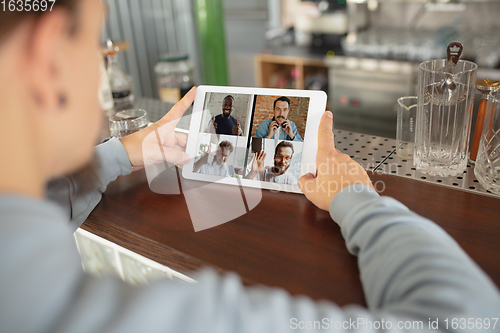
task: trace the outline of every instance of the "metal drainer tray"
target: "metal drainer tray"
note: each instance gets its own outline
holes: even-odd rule
[[[479,183],[474,174],[474,166],[469,164],[463,174],[458,176],[432,176],[418,171],[414,168],[412,159],[405,160],[396,155],[395,151],[396,145],[396,140],[382,137],[335,129],[334,131],[336,148],[349,155],[356,161],[362,165],[365,170],[398,176],[417,180],[466,191],[490,196],[500,198],[500,196],[488,191]]]

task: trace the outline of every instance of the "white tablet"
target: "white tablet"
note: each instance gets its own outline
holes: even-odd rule
[[[297,183],[298,179],[307,172],[316,173],[316,158],[319,122],[326,107],[327,95],[322,91],[277,89],[207,86],[198,86],[192,114],[186,151],[191,158],[189,163],[183,167],[183,177],[188,179],[300,193]]]

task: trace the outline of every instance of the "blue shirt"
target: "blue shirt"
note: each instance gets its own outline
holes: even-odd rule
[[[230,118],[226,119],[221,115],[223,114],[218,114],[220,115],[215,116],[215,123],[217,124],[216,133],[216,134],[220,134],[233,135],[233,134],[232,130],[234,126],[237,126],[237,121],[234,117],[230,116],[228,117]]]
[[[357,184],[345,188],[331,200],[330,215],[339,225],[348,250],[357,258],[368,309],[358,305],[338,306],[330,302],[316,302],[306,297],[293,297],[284,291],[256,286],[246,289],[236,275],[231,273],[221,276],[209,271],[199,274],[198,283],[190,285],[165,279],[144,287],[131,286],[110,277],[100,279],[84,274],[73,236],[74,229],[82,223],[99,201],[108,183],[121,175],[129,174],[132,169],[126,152],[119,140],[113,139],[95,149],[101,163],[95,175],[96,187],[86,192],[78,191],[78,179],[71,177],[62,180],[60,186],[49,188],[48,196],[64,206],[64,210],[50,202],[6,193],[0,197],[0,332],[204,332],[253,332],[266,333],[305,332],[297,326],[325,318],[328,325],[340,323],[342,327],[334,332],[346,332],[354,321],[365,320],[357,332],[373,333],[369,323],[392,322],[392,332],[401,332],[396,325],[410,321],[423,321],[423,326],[413,332],[429,332],[429,322],[439,318],[439,329],[431,332],[443,332],[446,328],[444,320],[449,319],[450,329],[454,318],[475,318],[491,318],[490,329],[459,330],[463,332],[498,332],[499,323],[494,320],[500,312],[500,295],[496,285],[444,230],[432,222],[414,213],[394,199],[380,196],[368,186]],[[71,215],[73,228],[68,227],[68,220]]]
[[[269,132],[269,128],[272,121],[272,119],[267,119],[262,122],[257,129],[255,136],[257,138],[267,138],[267,136]],[[293,135],[294,133],[294,137],[293,141],[298,141],[302,142],[303,141],[298,132],[296,126],[293,121],[289,120],[288,120],[292,129]],[[279,139],[282,140],[287,140],[292,141],[289,135],[283,130],[284,131],[280,131],[280,135]],[[270,139],[274,139],[274,134]]]

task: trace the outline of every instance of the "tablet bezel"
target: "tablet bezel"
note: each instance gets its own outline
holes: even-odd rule
[[[326,93],[322,91],[305,90],[285,89],[256,88],[240,87],[212,86],[201,85],[197,88],[190,124],[186,152],[190,157],[189,163],[183,166],[182,174],[184,178],[188,179],[250,187],[289,192],[302,193],[298,186],[294,185],[273,183],[269,182],[232,177],[222,177],[193,172],[194,163],[200,130],[206,93],[210,92],[217,93],[263,95],[301,97],[309,97],[309,104],[303,143],[302,156],[300,163],[299,177],[309,172],[316,174],[316,155],[318,147],[318,129],[321,117],[325,111],[327,99]]]

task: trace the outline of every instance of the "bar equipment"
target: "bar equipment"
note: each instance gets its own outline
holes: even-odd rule
[[[474,169],[474,173],[479,182],[489,191],[500,194],[500,90],[492,91],[488,97],[484,120],[475,167]]]
[[[107,71],[105,67],[104,61],[103,57],[99,53],[99,67],[100,77],[99,84],[98,99],[102,110],[108,111],[114,109],[114,103],[112,95],[110,83]]]
[[[470,156],[470,162],[475,163],[484,122],[489,92],[497,90],[500,88],[500,81],[486,79],[482,80],[476,80],[476,87],[482,94],[481,100],[479,105],[477,117],[475,127],[473,140],[471,145]]]
[[[172,103],[177,103],[194,85],[194,65],[189,59],[187,54],[163,54],[158,57],[158,62],[155,66],[154,69],[156,76],[159,97],[163,102]]]
[[[413,159],[414,151],[415,133],[417,102],[417,96],[407,96],[405,97],[401,97],[397,100],[398,104],[397,115],[396,149],[396,154],[404,159]]]
[[[120,138],[138,131],[148,126],[149,122],[146,110],[138,109],[130,109],[128,110],[120,111],[109,117],[109,124],[111,135]]]
[[[402,96],[411,96],[416,94],[416,76],[418,64],[414,64],[407,62],[402,62],[373,59],[335,56],[324,60],[329,67],[329,72],[328,76],[329,98],[333,108],[336,128],[348,129],[354,131],[394,138],[396,137],[397,109],[397,99]]]
[[[105,52],[107,61],[107,72],[110,82],[111,90],[115,109],[119,110],[131,105],[134,101],[134,97],[131,80],[125,73],[118,61],[117,55],[118,49],[109,38],[106,44]]]
[[[457,52],[450,52],[453,42],[448,47],[448,59],[442,59],[423,62],[419,67],[418,102],[414,162],[416,169],[428,174],[445,176],[462,174],[467,166],[467,157],[476,77],[477,65],[469,61],[458,60]],[[451,60],[455,65],[448,65]]]

